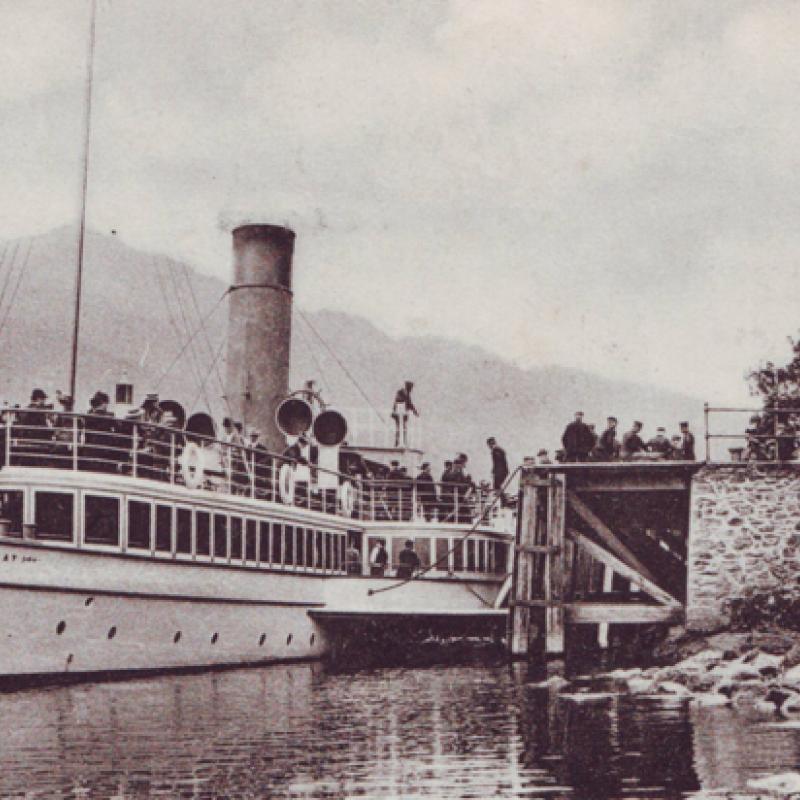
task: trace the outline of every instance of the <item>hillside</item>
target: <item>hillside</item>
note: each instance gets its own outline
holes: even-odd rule
[[[388,420],[393,392],[406,377],[416,382],[415,400],[422,414],[427,449],[438,470],[438,461],[458,450],[471,454],[473,475],[484,476],[489,468],[484,440],[494,434],[515,463],[543,446],[554,450],[564,425],[578,407],[600,426],[606,414],[615,413],[624,428],[635,418],[643,420],[647,437],[659,423],[673,430],[680,419],[689,419],[697,431],[701,431],[702,400],[641,385],[608,380],[599,375],[556,366],[521,369],[484,350],[447,339],[431,337],[391,338],[365,319],[333,311],[300,314],[296,306],[292,346],[292,384],[297,387],[308,377],[318,378],[327,400],[343,408],[368,406],[366,402],[311,329],[317,332],[357,381],[375,408]],[[164,256],[137,251],[113,236],[88,234],[79,366],[78,409],[82,409],[95,388],[110,390],[124,369],[135,384],[137,397],[150,390],[177,399],[192,410],[211,405],[215,413],[222,414],[221,387],[211,363],[219,351],[219,373],[224,376],[224,333],[227,315],[223,283]],[[21,241],[11,274],[7,266],[17,243],[11,241],[0,274],[0,288],[9,278],[0,302],[2,398],[24,403],[32,386],[41,385],[50,393],[66,386],[70,345],[75,241],[74,230],[61,228],[34,238],[24,273],[19,274],[30,240]],[[206,334],[196,336],[192,346],[175,362],[188,330],[196,330],[199,318],[209,316]],[[206,379],[204,396],[199,375]]]

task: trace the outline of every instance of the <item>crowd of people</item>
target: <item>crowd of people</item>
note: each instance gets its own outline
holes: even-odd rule
[[[745,432],[746,443],[740,458],[746,461],[788,461],[797,458],[800,442],[800,430],[795,414],[785,411],[771,410],[765,413],[752,415]]]
[[[556,462],[605,462],[622,460],[657,459],[676,461],[695,461],[695,438],[687,422],[680,422],[679,432],[669,438],[665,427],[657,427],[655,435],[646,441],[642,435],[643,425],[640,421],[634,421],[630,429],[619,438],[617,417],[608,416],[606,428],[599,435],[594,424],[584,422],[584,412],[577,411],[572,422],[567,425],[562,436],[563,448],[556,453]],[[547,451],[541,449],[537,456],[537,463],[551,463]]]

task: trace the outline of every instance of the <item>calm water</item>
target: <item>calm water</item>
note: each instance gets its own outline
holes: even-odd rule
[[[523,671],[503,666],[468,666],[421,669],[386,669],[354,674],[330,674],[317,664],[30,691],[0,695],[0,797],[171,798],[394,798],[417,797],[440,798],[672,798],[702,790],[743,789],[751,776],[800,767],[800,729],[722,709],[690,709],[684,704],[599,696],[580,702],[531,687]]]

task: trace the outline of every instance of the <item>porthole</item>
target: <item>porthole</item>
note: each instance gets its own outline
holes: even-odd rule
[[[260,637],[258,642],[259,646],[263,646],[266,640],[266,634],[262,633]]]
[[[287,646],[291,643],[293,636],[294,635],[290,634],[287,637],[286,642]]]
[[[87,597],[85,601],[85,605],[86,607],[90,606],[93,602],[94,601],[94,597]]]
[[[108,639],[110,640],[114,638],[117,632],[117,630],[116,626],[112,626],[109,630],[107,636]]]
[[[62,635],[64,632],[66,628],[66,622],[63,620],[58,623],[56,627],[56,631],[57,635]]]
[[[216,643],[219,637],[219,636],[218,632],[215,632],[211,637],[211,643],[214,644]]]
[[[310,645],[312,645],[313,647],[315,640],[315,635],[313,632],[310,637]]]
[[[182,635],[180,631],[176,631],[173,638],[173,642],[177,644],[180,640]]]

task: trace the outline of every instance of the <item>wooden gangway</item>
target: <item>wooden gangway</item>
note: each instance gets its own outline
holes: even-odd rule
[[[540,652],[556,656],[564,654],[571,626],[596,625],[599,646],[608,646],[610,625],[675,624],[683,619],[686,594],[686,560],[691,479],[699,463],[655,461],[563,464],[525,469],[521,478],[519,515],[509,597],[508,641],[512,657],[528,657]]]

